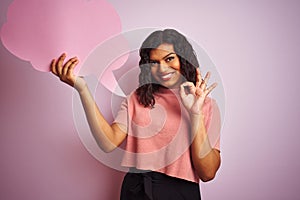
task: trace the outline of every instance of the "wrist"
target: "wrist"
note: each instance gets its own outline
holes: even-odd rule
[[[81,86],[77,86],[75,85],[74,87],[77,91],[79,94],[79,95],[83,95],[87,90],[88,92],[88,88],[87,84],[85,84]]]
[[[200,119],[204,117],[202,116],[204,116],[202,111],[200,111],[196,113],[194,112],[190,112],[189,115],[191,119]]]
[[[74,84],[74,89],[76,89],[79,94],[84,93],[84,91],[88,90],[88,87],[86,82],[83,77],[77,77],[77,78]]]

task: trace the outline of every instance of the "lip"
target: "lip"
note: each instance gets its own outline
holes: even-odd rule
[[[175,72],[168,72],[170,73],[166,73],[160,74],[160,79],[164,81],[166,81],[170,80]]]

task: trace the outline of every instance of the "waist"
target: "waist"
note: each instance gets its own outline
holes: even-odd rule
[[[163,191],[172,193],[172,195],[176,195],[174,191],[178,192],[179,190],[181,195],[186,194],[195,193],[195,195],[199,195],[199,184],[182,179],[166,175],[166,174],[159,172],[148,170],[142,170],[132,167],[126,175],[124,181],[126,186],[122,189],[125,189],[134,196],[136,196],[142,193],[146,196],[151,200],[155,198],[152,197],[155,192],[157,194],[161,192],[156,192],[163,189]],[[191,198],[186,198],[189,199]]]
[[[128,172],[131,173],[141,173],[154,172],[150,170],[144,170],[138,169],[134,167],[130,167]]]

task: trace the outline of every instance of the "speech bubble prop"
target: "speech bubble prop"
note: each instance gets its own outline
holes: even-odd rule
[[[36,70],[47,72],[49,69],[49,65],[51,60],[58,57],[62,52],[66,52],[70,56],[77,56],[81,61],[85,60],[90,51],[97,45],[112,36],[121,32],[121,21],[115,9],[105,0],[66,0],[62,1],[58,0],[45,1],[35,0],[15,0],[10,5],[7,12],[7,21],[3,26],[1,30],[1,38],[2,42],[7,49],[16,56],[24,60],[29,61]],[[80,69],[81,63],[75,69],[76,74]]]

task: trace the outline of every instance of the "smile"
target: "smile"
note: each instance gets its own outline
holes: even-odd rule
[[[166,81],[170,79],[175,72],[170,72],[172,73],[167,73],[160,76],[160,78],[164,81]]]

